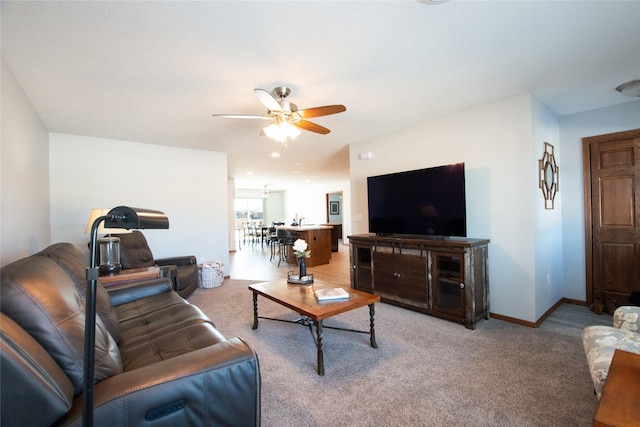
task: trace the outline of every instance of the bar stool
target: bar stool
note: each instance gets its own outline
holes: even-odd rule
[[[286,261],[289,266],[289,254],[294,242],[297,238],[297,233],[286,230],[281,230],[277,229],[278,245],[278,268],[282,261]]]

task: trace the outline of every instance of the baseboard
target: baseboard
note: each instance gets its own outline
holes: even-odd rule
[[[504,321],[524,326],[535,328],[537,327],[536,323],[527,321],[520,319],[502,315],[494,313],[490,313],[490,318]]]
[[[585,301],[578,300],[566,298],[564,298],[563,297],[562,302],[574,305],[583,306],[585,307],[588,306],[587,302]]]
[[[500,320],[512,323],[534,328],[538,328],[558,307],[565,303],[582,306],[587,306],[585,301],[576,300],[567,298],[562,298],[548,310],[535,322],[526,321],[521,319],[511,317],[493,313],[489,313],[491,318]]]
[[[535,326],[536,328],[540,326],[553,312],[554,311],[560,306],[564,303],[564,298],[561,298],[559,301],[550,308],[535,322]]]

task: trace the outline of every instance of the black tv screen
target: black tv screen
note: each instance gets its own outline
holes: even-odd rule
[[[452,236],[466,237],[466,212],[464,163],[449,165],[369,177],[367,179],[368,197],[369,231],[380,235],[393,234],[407,234],[445,237]]]

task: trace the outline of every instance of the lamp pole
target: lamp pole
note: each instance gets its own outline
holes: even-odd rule
[[[93,389],[94,385],[95,339],[96,301],[96,292],[99,273],[97,265],[97,240],[98,228],[101,222],[110,217],[108,215],[99,217],[94,222],[91,229],[90,264],[86,271],[87,286],[86,290],[84,352],[84,361],[82,422],[83,427],[93,427]]]
[[[97,242],[98,229],[101,222],[105,221],[106,228],[135,229],[169,229],[169,223],[168,219],[164,212],[123,206],[119,206],[110,210],[106,215],[96,218],[91,228],[90,264],[86,271],[87,288],[86,293],[84,350],[82,427],[92,427],[94,419],[94,401],[93,396],[95,376],[94,372],[95,358],[95,332],[96,310],[96,294],[99,271],[97,264],[98,253]]]

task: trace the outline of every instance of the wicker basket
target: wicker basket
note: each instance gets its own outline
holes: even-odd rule
[[[198,285],[202,288],[214,288],[219,286],[223,283],[224,275],[224,264],[216,261],[217,262],[208,262],[198,265],[198,272],[199,280]]]

